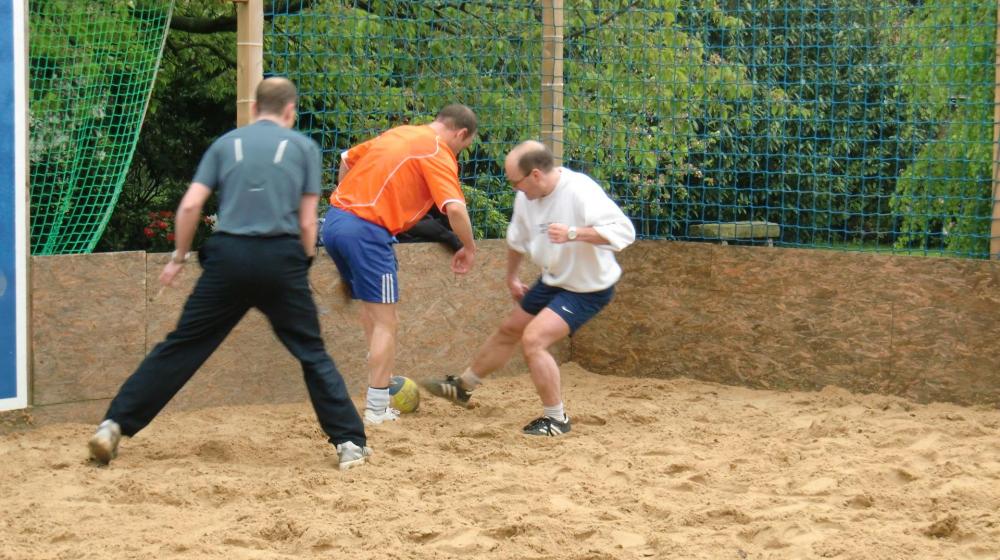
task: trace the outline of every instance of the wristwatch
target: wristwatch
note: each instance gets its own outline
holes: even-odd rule
[[[577,237],[577,228],[574,226],[572,226],[568,228],[567,234],[567,238],[572,241],[576,239]]]
[[[176,264],[182,264],[186,263],[190,255],[190,252],[186,252],[181,257],[176,249],[171,254],[170,261]]]

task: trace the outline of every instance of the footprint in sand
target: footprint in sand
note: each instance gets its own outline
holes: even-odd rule
[[[481,405],[474,408],[474,414],[479,417],[486,418],[496,418],[504,416],[506,413],[506,409],[502,407],[496,406]]]
[[[507,524],[495,528],[489,529],[485,533],[491,537],[502,540],[511,538],[516,536],[528,534],[532,532],[534,528],[524,524]]]
[[[410,457],[414,455],[413,450],[409,448],[399,447],[394,447],[386,448],[381,451],[393,457]]]
[[[572,418],[573,423],[582,425],[603,426],[607,424],[607,420],[600,416],[591,414],[582,414],[578,415],[574,415]]]
[[[441,551],[448,552],[455,554],[465,554],[487,552],[496,549],[499,545],[498,541],[481,533],[479,530],[470,528],[456,531],[443,535],[433,540],[430,544]]]
[[[573,472],[573,469],[565,465],[561,465],[551,472],[550,476],[553,480],[557,480],[564,477],[566,475]]]

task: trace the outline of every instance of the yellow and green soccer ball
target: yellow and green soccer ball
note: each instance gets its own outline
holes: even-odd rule
[[[392,376],[390,380],[389,392],[390,394],[390,406],[398,410],[402,413],[410,413],[414,412],[418,409],[420,401],[420,396],[418,386],[413,380],[403,376]]]

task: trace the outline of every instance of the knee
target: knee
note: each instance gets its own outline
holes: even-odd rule
[[[543,352],[547,350],[547,345],[541,337],[530,331],[525,331],[521,337],[521,344],[525,356],[529,357],[540,352]]]
[[[371,314],[371,318],[375,326],[395,330],[399,322],[398,314],[395,309],[390,310],[382,310],[378,313]]]
[[[516,343],[521,338],[522,334],[521,330],[507,323],[503,323],[497,331],[497,335],[503,342]]]

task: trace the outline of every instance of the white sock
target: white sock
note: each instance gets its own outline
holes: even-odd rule
[[[370,409],[377,413],[383,413],[389,405],[390,396],[388,387],[384,388],[374,388],[369,386],[367,391],[366,408]]]
[[[482,383],[482,379],[469,368],[467,368],[460,376],[461,384],[464,389],[468,391],[472,391]]]
[[[560,422],[565,422],[568,418],[565,414],[564,405],[561,401],[558,405],[552,406],[543,406],[545,416]]]

